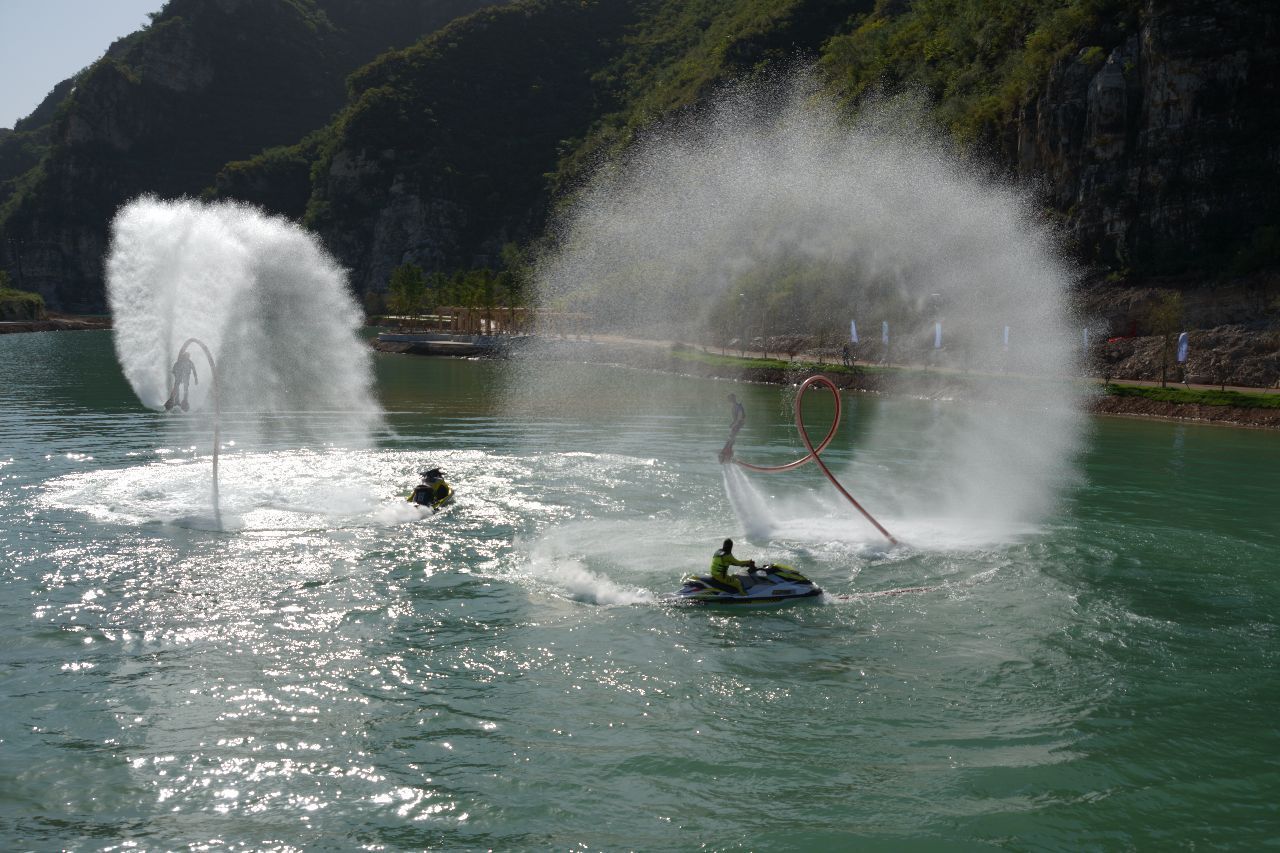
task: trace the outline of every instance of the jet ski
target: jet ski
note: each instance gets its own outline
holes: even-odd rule
[[[729,586],[715,580],[709,575],[685,576],[683,586],[675,594],[676,599],[698,604],[731,605],[773,605],[800,599],[809,599],[821,596],[822,590],[792,567],[782,564],[767,564],[749,570],[749,574],[736,574],[746,592],[741,593]]]
[[[422,481],[406,499],[420,507],[436,512],[453,500],[454,491],[450,484],[445,481],[440,468],[435,468],[421,473]]]

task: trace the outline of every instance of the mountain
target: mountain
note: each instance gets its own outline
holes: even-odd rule
[[[958,152],[974,166],[1033,188],[1088,276],[1094,295],[1154,283],[1205,285],[1203,322],[1246,314],[1263,321],[1269,299],[1229,278],[1249,274],[1273,288],[1280,261],[1280,145],[1279,7],[1240,0],[525,0],[500,6],[434,4],[435,26],[389,26],[421,4],[348,0],[172,0],[152,26],[122,43],[82,76],[49,125],[50,149],[41,165],[21,175],[1,217],[0,262],[55,307],[100,306],[102,236],[114,204],[141,190],[244,199],[304,221],[319,232],[365,293],[385,290],[391,269],[409,261],[441,273],[497,264],[504,245],[542,239],[549,216],[602,160],[621,151],[644,127],[698,108],[726,82],[800,65],[815,66],[829,94],[852,113],[884,95],[907,91],[924,100]],[[15,170],[3,157],[13,135],[0,139],[0,181]]]
[[[1280,195],[1272,190],[1280,165],[1280,149],[1273,143],[1280,128],[1280,11],[1276,6],[1238,0],[1071,0],[1067,2],[1009,4],[920,0],[909,5],[884,1],[851,32],[832,41],[824,51],[827,71],[848,100],[885,81],[925,86],[955,137],[984,149],[1008,174],[1039,183],[1046,206],[1064,220],[1079,260],[1111,270],[1151,275],[1189,270],[1243,270],[1258,263],[1257,243],[1280,222]]]
[[[294,143],[326,122],[345,103],[345,77],[384,49],[408,43],[485,3],[475,0],[170,0],[146,28],[114,43],[100,61],[54,91],[55,109],[48,101],[0,142],[0,179],[9,188],[0,197],[0,259],[18,287],[41,293],[50,305],[66,310],[93,312],[104,308],[101,264],[110,220],[120,203],[145,192],[168,197],[202,192],[226,162],[251,156],[266,147]]]
[[[355,283],[363,291],[384,290],[392,268],[408,261],[436,271],[497,265],[503,244],[537,239],[556,198],[574,185],[603,154],[614,152],[651,119],[694,105],[718,84],[768,61],[793,61],[798,52],[821,42],[848,14],[849,5],[829,2],[592,2],[537,0],[480,11],[407,49],[385,55],[351,77],[351,102],[334,124],[316,167],[306,219],[353,272]]]

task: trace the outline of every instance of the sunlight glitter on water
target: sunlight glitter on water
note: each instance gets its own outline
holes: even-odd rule
[[[819,605],[766,613],[707,613],[653,605],[689,569],[704,569],[719,538],[742,535],[709,442],[693,418],[667,433],[618,438],[616,423],[575,427],[598,450],[562,452],[563,425],[451,423],[392,413],[398,435],[371,452],[240,445],[225,454],[223,495],[239,528],[221,533],[185,523],[208,509],[208,456],[147,450],[191,447],[192,440],[157,440],[173,422],[121,414],[115,429],[87,439],[74,412],[43,422],[29,452],[2,468],[6,691],[0,698],[0,738],[15,770],[0,780],[8,846],[109,848],[123,834],[139,847],[358,848],[546,849],[589,838],[593,847],[673,849],[718,839],[750,849],[833,849],[853,822],[880,850],[933,841],[978,847],[1011,836],[1045,848],[1105,847],[1118,836],[1165,847],[1132,828],[1154,808],[1181,838],[1253,842],[1270,809],[1270,765],[1253,757],[1274,742],[1268,674],[1275,670],[1272,521],[1248,508],[1266,493],[1267,445],[1248,434],[1238,458],[1218,433],[1189,431],[1217,460],[1212,470],[1183,466],[1184,489],[1152,503],[1157,483],[1113,476],[1134,453],[1163,453],[1160,428],[1106,450],[1095,485],[1059,515],[1004,539],[944,517],[902,515],[908,547],[875,549],[866,537],[816,537],[835,513],[815,478],[755,481],[781,534],[771,541],[742,540],[743,553],[802,565],[831,595]],[[403,497],[426,462],[445,466],[460,494],[452,508],[431,517],[407,506]],[[687,803],[723,797],[726,783],[769,793],[780,810],[765,820],[690,811]],[[1202,524],[1216,477],[1226,471],[1236,485],[1228,521]],[[414,363],[412,370],[458,372],[466,395],[490,365]],[[781,417],[757,453],[790,454],[795,438]],[[12,407],[0,410],[0,436],[25,436]],[[682,381],[624,375],[678,393]],[[1125,437],[1130,425],[1107,426],[1101,435]]]

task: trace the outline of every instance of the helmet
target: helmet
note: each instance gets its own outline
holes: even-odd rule
[[[723,543],[722,550],[727,551],[731,551],[733,546],[733,542],[731,538],[726,538]]]
[[[439,468],[435,468],[427,470],[421,472],[421,476],[425,479],[440,479],[444,476]]]

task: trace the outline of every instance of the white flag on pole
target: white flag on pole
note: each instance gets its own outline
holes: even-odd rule
[[[850,321],[850,341],[853,343],[858,343],[859,341],[856,327],[856,323],[852,318]]]
[[[1087,327],[1082,330],[1083,334],[1083,345],[1086,350],[1089,345],[1089,331]]]
[[[942,326],[940,322],[936,322],[935,326],[934,349],[941,348],[942,344]]]
[[[1177,345],[1177,363],[1185,363],[1188,357],[1189,345],[1188,333],[1184,331],[1179,334]]]
[[[1009,345],[1009,337],[1010,327],[1007,325],[1003,327],[1003,347],[1007,352]]]
[[[882,344],[887,347],[889,344],[889,321],[882,321]]]

